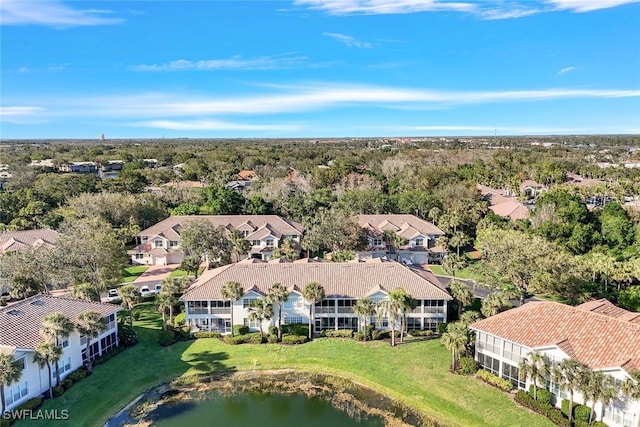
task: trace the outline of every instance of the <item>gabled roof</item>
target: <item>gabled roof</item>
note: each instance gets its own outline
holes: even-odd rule
[[[0,309],[0,345],[21,348],[34,349],[38,343],[42,342],[42,338],[39,333],[44,317],[53,312],[61,312],[75,322],[80,314],[89,310],[99,312],[103,317],[118,312],[121,307],[111,304],[43,295],[37,295]]]
[[[387,230],[391,230],[397,232],[403,228],[411,227],[416,230],[421,234],[425,236],[430,235],[445,235],[443,231],[430,222],[421,219],[413,215],[405,214],[377,214],[375,215],[359,215],[355,216],[356,221],[358,222],[359,226],[367,229],[373,234]]]
[[[282,234],[278,232],[271,227],[267,223],[258,229],[251,233],[246,236],[246,240],[261,240],[267,237],[272,236],[277,238],[281,237]]]
[[[492,210],[495,214],[503,217],[507,217],[513,220],[524,219],[528,217],[529,211],[523,204],[516,200],[511,200],[505,202],[490,206],[489,210]]]
[[[144,237],[152,237],[160,234],[170,229],[172,229],[179,234],[181,226],[190,221],[203,220],[208,220],[215,226],[238,228],[242,224],[249,222],[258,228],[268,225],[271,229],[276,231],[282,235],[298,235],[302,234],[303,228],[301,224],[291,220],[285,219],[276,215],[188,215],[184,216],[171,216],[140,232],[137,236]]]
[[[577,306],[580,309],[593,312],[620,319],[626,321],[640,324],[640,313],[628,311],[620,307],[618,307],[606,299],[601,299],[599,300],[589,301]]]
[[[435,277],[428,278],[397,262],[370,263],[366,262],[346,263],[291,263],[251,263],[242,261],[236,264],[232,264],[204,272],[183,296],[182,301],[221,300],[221,289],[225,282],[231,280],[239,282],[245,289],[258,289],[266,294],[270,286],[277,282],[288,288],[295,286],[302,291],[311,282],[318,282],[324,287],[327,297],[359,298],[367,295],[371,289],[377,285],[383,287],[386,292],[402,287],[416,299],[451,300],[450,296]]]
[[[56,241],[59,239],[60,235],[57,231],[49,229],[36,229],[32,230],[28,230],[0,233],[0,254],[11,251],[15,251],[26,250],[30,248],[36,248],[42,245],[51,246],[55,245]]]
[[[570,306],[553,302],[530,302],[525,305],[476,322],[470,328],[503,338],[532,349],[555,346],[582,363],[594,369],[621,367],[627,370],[640,368],[640,324],[626,321],[583,308]]]

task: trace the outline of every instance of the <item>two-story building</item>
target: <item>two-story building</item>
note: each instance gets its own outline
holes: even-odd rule
[[[98,173],[98,167],[96,163],[91,161],[82,161],[80,162],[72,162],[64,165],[59,169],[64,172],[81,173]]]
[[[175,264],[181,263],[184,258],[184,253],[180,245],[180,230],[188,221],[203,220],[209,221],[216,227],[223,227],[230,232],[235,229],[247,240],[252,244],[246,256],[266,260],[270,259],[271,253],[286,239],[290,239],[298,250],[302,235],[302,224],[274,215],[190,215],[188,216],[172,216],[138,233],[137,238],[139,243],[137,247],[128,252],[134,264],[160,265]]]
[[[522,306],[473,323],[469,328],[476,333],[475,358],[483,368],[513,383],[516,388],[526,389],[531,383],[520,377],[519,367],[522,360],[528,358],[530,353],[537,352],[547,357],[551,363],[558,363],[566,359],[572,359],[592,369],[610,376],[618,383],[631,378],[630,372],[640,369],[640,314],[626,311],[605,300],[598,300],[574,307],[554,302],[530,302]],[[616,427],[637,426],[640,421],[640,402],[622,395],[605,406],[599,401],[595,408],[597,419],[604,421],[607,425]],[[560,407],[562,399],[568,398],[566,391],[562,390],[549,378],[546,383],[554,398],[555,405]],[[577,389],[574,394],[575,403],[592,405],[586,401]]]
[[[446,235],[443,231],[430,222],[421,219],[413,215],[405,214],[377,214],[375,215],[359,215],[355,217],[359,226],[367,230],[368,236],[368,247],[363,251],[356,252],[359,259],[368,259],[385,257],[391,260],[395,260],[407,264],[425,264],[441,260],[447,249],[436,246],[436,240],[440,237]],[[392,232],[401,244],[397,246],[386,237]]]
[[[87,311],[97,312],[105,318],[106,327],[103,332],[89,343],[89,353],[87,354],[87,338],[82,336],[75,329],[68,338],[61,339],[62,355],[58,365],[61,379],[65,378],[68,374],[82,366],[89,358],[94,359],[118,346],[117,327],[117,312],[121,309],[115,305],[43,295],[37,295],[0,309],[0,351],[12,355],[22,369],[21,376],[17,382],[4,385],[4,391],[6,407],[9,410],[18,406],[31,398],[39,396],[48,391],[49,380],[47,367],[41,368],[34,361],[35,348],[44,340],[39,333],[44,318],[51,313],[60,312],[69,318],[72,322],[76,322],[80,314]],[[52,384],[55,385],[56,377],[55,367],[52,367]]]
[[[414,268],[392,261],[374,260],[367,262],[332,263],[303,259],[292,262],[283,262],[279,260],[264,262],[252,259],[206,271],[181,298],[186,307],[186,321],[193,329],[218,331],[228,334],[231,330],[231,309],[235,324],[245,324],[255,331],[277,323],[278,310],[274,305],[274,318],[260,325],[249,320],[249,308],[256,299],[266,298],[273,283],[280,283],[288,289],[289,295],[283,307],[282,319],[284,324],[309,323],[310,303],[304,299],[304,289],[312,281],[324,286],[325,298],[313,306],[313,326],[316,333],[329,329],[352,329],[357,332],[363,328],[362,319],[355,315],[353,308],[359,298],[368,297],[376,303],[387,299],[390,292],[397,288],[404,288],[416,301],[416,308],[407,314],[407,328],[436,330],[439,324],[447,321],[447,303],[452,299],[445,288],[429,270]],[[222,297],[221,289],[227,281],[237,281],[245,291],[239,300],[231,302]],[[366,320],[381,329],[389,329],[392,321],[399,327],[400,319],[380,319],[373,316]]]
[[[49,247],[54,247],[57,240],[59,239],[60,235],[57,231],[50,229],[35,229],[31,230],[25,230],[0,233],[0,255],[8,252],[34,250],[42,246]]]

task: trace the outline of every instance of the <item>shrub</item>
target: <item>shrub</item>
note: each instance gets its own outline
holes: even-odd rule
[[[186,321],[186,313],[184,312],[182,312],[174,316],[174,323],[176,326],[180,326],[185,325]]]
[[[561,402],[561,410],[563,414],[567,417],[569,416],[569,407],[570,401],[567,399],[563,399]]]
[[[501,378],[487,371],[481,369],[481,370],[477,371],[477,377],[490,384],[495,386],[500,389],[504,391],[511,391],[514,385],[509,381]]]
[[[427,329],[428,330],[423,330],[411,329],[413,330],[408,330],[408,334],[415,337],[430,337],[434,335],[434,331]]]
[[[284,335],[303,335],[308,336],[309,332],[308,325],[302,324],[285,324],[281,326],[283,336]]]
[[[325,336],[327,337],[340,338],[352,338],[354,332],[350,329],[340,329],[338,330],[326,330],[325,332]]]
[[[365,330],[366,335],[368,340],[372,339],[372,335],[374,330],[375,330],[375,326],[371,325],[368,325]]]
[[[161,346],[167,346],[172,344],[176,342],[175,332],[171,329],[166,329],[168,330],[161,331],[159,332],[158,341]]]
[[[94,364],[96,365],[96,366],[106,362],[107,361],[118,354],[125,350],[125,347],[121,346],[120,346],[113,349],[97,358]]]
[[[133,319],[136,321],[140,320],[142,313],[138,310],[133,310],[132,315]]]
[[[571,424],[567,418],[563,415],[561,411],[551,406],[551,404],[537,400],[523,390],[518,390],[515,396],[516,402],[545,416],[556,425],[563,427],[571,427]]]
[[[259,344],[263,341],[259,333],[253,333],[249,334],[232,336],[227,334],[224,338],[224,340],[227,344],[234,345],[249,343],[255,344]]]
[[[547,409],[544,415],[551,421],[555,424],[562,427],[571,427],[571,424],[561,411],[556,408],[551,407]]]
[[[42,405],[43,401],[44,400],[40,397],[36,397],[28,400],[22,404],[17,407],[16,409],[21,410],[33,410],[37,409]]]
[[[552,396],[551,392],[545,389],[538,389],[537,392],[537,400],[542,403],[545,403],[551,405],[552,397]]]
[[[478,370],[478,365],[474,358],[465,356],[458,359],[458,368],[456,372],[465,375],[471,375],[475,374]]]
[[[248,337],[246,342],[252,344],[261,344],[265,341],[264,340],[260,333],[253,333],[245,335],[245,337]]]
[[[119,344],[126,347],[130,347],[138,343],[138,339],[137,334],[135,330],[129,324],[120,323],[118,327],[118,338]]]
[[[271,325],[268,327],[267,334],[270,335],[278,335],[278,330],[277,326],[273,325]],[[284,332],[284,327],[283,330]]]
[[[591,425],[591,427],[607,427],[609,426],[605,423],[601,421],[594,421]]]
[[[4,306],[3,307],[8,305],[7,299],[3,297],[1,298],[0,299],[0,306]]]
[[[65,389],[60,385],[53,387],[52,391],[54,399],[55,398],[60,396],[63,394],[64,394]]]
[[[87,373],[85,366],[80,368],[70,373],[67,377],[67,379],[71,379],[74,383],[86,377]]]
[[[201,331],[193,333],[193,336],[198,339],[203,338],[221,338],[221,333],[217,331]]]
[[[249,331],[250,331],[248,326],[244,325],[236,324],[238,325],[233,325],[233,334],[236,335],[245,335],[249,333]]]
[[[353,334],[353,339],[357,341],[364,341],[365,335],[366,334],[359,332],[357,332]]]
[[[437,331],[438,334],[442,334],[446,332],[448,324],[445,322],[438,324]]]
[[[69,389],[74,383],[73,379],[67,378],[61,382],[61,384],[65,391]]]
[[[175,331],[177,335],[177,338],[181,341],[185,341],[191,339],[192,337],[189,326],[181,326],[183,327],[176,328]]]
[[[293,345],[306,343],[308,339],[309,338],[305,335],[284,335],[282,339],[282,344]]]
[[[272,343],[273,344],[278,342],[278,338],[276,334],[269,334],[267,338],[268,343]]]
[[[380,330],[374,329],[373,331],[372,329],[371,338],[373,340],[377,340],[382,339],[380,335],[382,331]]]
[[[574,408],[574,417],[576,421],[581,421],[588,424],[591,413],[591,409],[588,406],[582,405],[576,405]]]

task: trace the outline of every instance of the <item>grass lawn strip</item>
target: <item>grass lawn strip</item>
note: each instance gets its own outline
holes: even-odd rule
[[[96,367],[93,375],[77,383],[61,397],[46,402],[42,409],[68,409],[71,423],[77,426],[100,426],[144,391],[178,377],[199,374],[207,375],[222,370],[233,370],[237,371],[291,369],[339,375],[374,389],[423,412],[449,425],[468,426],[554,426],[546,418],[517,407],[509,396],[471,377],[460,376],[449,373],[450,353],[436,340],[411,342],[392,348],[386,343],[377,341],[364,344],[349,340],[323,338],[300,346],[262,345],[228,345],[216,339],[204,339],[177,343],[169,347],[160,347],[157,343],[157,335],[160,328],[160,317],[149,303],[136,308],[142,312],[136,326],[140,340],[138,344],[105,363]],[[19,426],[48,426],[47,420],[16,423]]]

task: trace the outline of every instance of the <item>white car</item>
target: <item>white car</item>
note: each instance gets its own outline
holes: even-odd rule
[[[107,300],[108,302],[112,302],[120,299],[117,289],[109,289],[107,292]]]
[[[154,290],[155,294],[160,294],[162,289],[162,285],[160,284],[156,284]]]
[[[142,286],[140,289],[140,293],[142,297],[146,297],[153,294],[153,293],[148,286]]]

